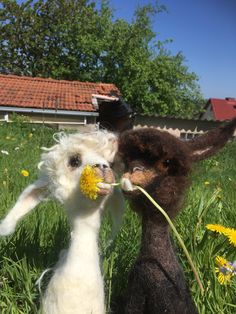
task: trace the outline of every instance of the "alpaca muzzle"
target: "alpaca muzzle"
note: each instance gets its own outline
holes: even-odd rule
[[[111,168],[105,165],[95,165],[96,175],[102,178],[102,182],[97,183],[97,188],[98,186],[99,190],[97,193],[98,195],[102,196],[110,194],[113,190],[113,188],[110,184],[115,183],[115,178],[113,172]]]
[[[124,192],[128,192],[128,193],[132,192],[137,191],[137,188],[135,186],[139,185],[137,186],[145,187],[152,182],[152,181],[156,176],[157,174],[150,170],[144,169],[146,170],[141,170],[139,169],[131,173],[130,172],[126,172],[122,177],[121,182],[121,187]]]

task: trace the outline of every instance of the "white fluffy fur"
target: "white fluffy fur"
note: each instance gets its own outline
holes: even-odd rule
[[[100,224],[100,216],[109,195],[102,197],[98,197],[96,201],[90,200],[80,193],[78,184],[81,173],[85,165],[103,164],[108,166],[113,161],[117,148],[117,141],[115,135],[107,132],[98,131],[92,133],[65,135],[60,135],[57,144],[42,154],[41,162],[39,163],[40,175],[38,180],[23,191],[15,205],[5,218],[0,224],[0,235],[7,235],[13,232],[18,221],[21,218],[37,205],[43,199],[50,196],[58,200],[63,203],[67,211],[72,227],[72,233],[70,246],[67,252],[62,256],[57,264],[55,271],[50,281],[43,299],[43,312],[47,314],[101,314],[105,313],[103,281],[99,265],[99,255],[97,242]],[[121,195],[114,194],[114,219],[119,223],[123,207],[123,200]],[[81,158],[81,165],[77,168],[73,169],[67,164],[70,157],[79,154]]]

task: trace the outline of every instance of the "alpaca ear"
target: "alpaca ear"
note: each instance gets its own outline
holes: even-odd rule
[[[47,182],[42,178],[40,178],[32,184],[27,187],[21,194],[18,199],[15,205],[9,212],[5,218],[0,222],[0,236],[5,236],[10,234],[14,232],[17,222],[25,215],[29,212],[45,198],[48,194],[47,186]]]
[[[188,146],[190,149],[191,157],[193,161],[197,161],[205,159],[213,155],[219,151],[227,142],[233,135],[236,128],[236,118],[233,119],[233,120],[224,126],[220,126],[220,127],[209,131],[205,134],[195,138],[194,139],[187,142],[186,142]]]

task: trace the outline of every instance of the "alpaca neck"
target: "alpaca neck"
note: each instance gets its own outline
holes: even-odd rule
[[[173,250],[170,237],[169,226],[166,224],[161,224],[155,221],[155,217],[150,217],[147,215],[143,214],[142,221],[142,237],[140,253],[140,258],[154,259],[158,261],[165,269],[172,268],[179,267],[176,256]]]
[[[74,274],[77,272],[81,274],[86,270],[87,272],[89,268],[95,268],[99,267],[98,239],[99,230],[100,226],[100,210],[96,209],[91,213],[80,215],[73,217],[72,225],[71,242],[66,256],[66,260],[64,266],[68,271]]]
[[[99,257],[97,240],[99,231],[100,221],[100,207],[93,210],[88,209],[83,212],[79,211],[71,217],[72,227],[72,232],[70,246],[66,253],[62,255],[55,270],[54,274],[49,283],[43,302],[44,313],[58,314],[81,313],[93,313],[104,314],[104,295],[103,282],[99,264]]]

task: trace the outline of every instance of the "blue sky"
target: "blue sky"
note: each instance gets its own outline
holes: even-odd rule
[[[167,8],[168,12],[159,14],[153,22],[153,29],[158,34],[157,38],[163,40],[172,38],[173,42],[165,46],[174,54],[181,50],[186,58],[186,63],[190,71],[194,71],[199,76],[199,84],[204,97],[207,98],[213,97],[217,98],[236,97],[236,0],[160,0],[159,3],[164,4]],[[154,0],[110,0],[110,4],[114,11],[114,17],[131,21],[136,7],[142,5],[149,3],[154,3]]]

